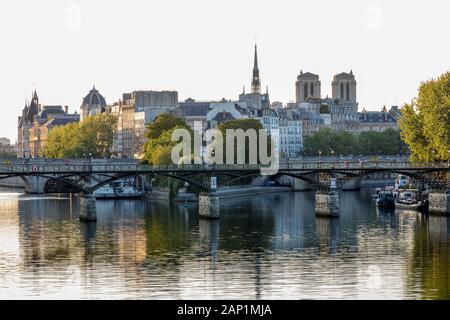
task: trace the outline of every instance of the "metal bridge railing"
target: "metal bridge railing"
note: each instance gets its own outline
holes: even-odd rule
[[[268,166],[240,164],[229,165],[225,164],[197,164],[165,165],[144,165],[136,163],[96,163],[92,163],[44,164],[0,164],[0,175],[29,174],[47,173],[50,174],[68,174],[72,173],[77,174],[102,173],[151,172],[197,171],[255,171],[270,167]],[[278,170],[303,170],[338,169],[368,169],[372,168],[385,169],[443,169],[450,168],[447,162],[420,163],[404,162],[380,161],[363,161],[359,162],[339,161],[330,161],[324,162],[315,162],[279,163]]]

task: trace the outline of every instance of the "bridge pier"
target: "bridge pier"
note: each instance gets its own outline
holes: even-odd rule
[[[30,175],[32,176],[23,176],[21,177],[25,183],[25,192],[29,194],[44,194],[45,192],[45,186],[49,178],[47,178],[39,176],[34,176]]]
[[[316,215],[320,216],[331,217],[339,217],[339,194],[335,191],[328,192],[318,191],[315,196],[315,207]]]
[[[214,193],[200,193],[199,196],[199,216],[200,218],[209,219],[219,219],[220,215],[219,214],[219,197]]]
[[[293,191],[308,191],[312,190],[312,186],[308,183],[305,181],[301,180],[297,178],[286,176],[281,176],[277,181],[282,184],[288,185],[290,184]]]
[[[361,182],[362,178],[360,177],[353,179],[343,184],[341,188],[343,191],[347,191],[360,190],[361,188]]]
[[[85,222],[95,222],[97,221],[96,208],[96,199],[92,192],[91,194],[83,194],[80,198],[80,207],[79,205],[80,211],[80,221]]]
[[[429,212],[432,213],[447,215],[450,215],[450,193],[446,193],[444,192],[440,193],[436,192],[431,192],[429,195]]]

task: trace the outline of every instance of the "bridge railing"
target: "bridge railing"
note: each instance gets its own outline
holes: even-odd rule
[[[144,165],[136,163],[122,163],[114,162],[112,163],[81,163],[53,164],[49,163],[45,164],[0,164],[0,174],[6,175],[13,174],[36,174],[40,173],[57,174],[83,174],[96,173],[155,172],[192,171],[253,171],[260,170],[265,167],[258,165],[236,164],[232,165],[222,164],[218,165],[196,164],[168,165]],[[278,169],[283,170],[306,170],[329,169],[358,169],[371,168],[402,169],[449,168],[449,164],[445,162],[422,163],[385,161],[325,161],[315,162],[280,163]]]

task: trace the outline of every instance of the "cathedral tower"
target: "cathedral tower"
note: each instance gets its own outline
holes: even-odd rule
[[[296,90],[296,103],[305,101],[309,98],[321,98],[321,83],[318,75],[308,72],[304,73],[301,71],[297,78],[295,86]]]
[[[262,93],[261,92],[261,84],[259,70],[258,66],[257,51],[257,47],[255,43],[254,63],[253,72],[251,91],[251,93],[258,94]]]
[[[357,100],[356,95],[356,82],[355,77],[352,71],[349,73],[343,72],[334,76],[332,83],[332,98],[337,99],[354,102],[356,103]]]

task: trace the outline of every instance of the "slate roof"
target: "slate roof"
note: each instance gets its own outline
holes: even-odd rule
[[[210,108],[210,102],[192,102],[191,101],[187,102],[179,103],[179,108],[183,116],[191,117],[206,116]]]
[[[365,112],[360,112],[359,115],[359,119],[361,123],[379,123],[392,122],[396,122],[396,119],[389,113],[373,111],[367,111]],[[385,117],[386,114],[386,119]]]

